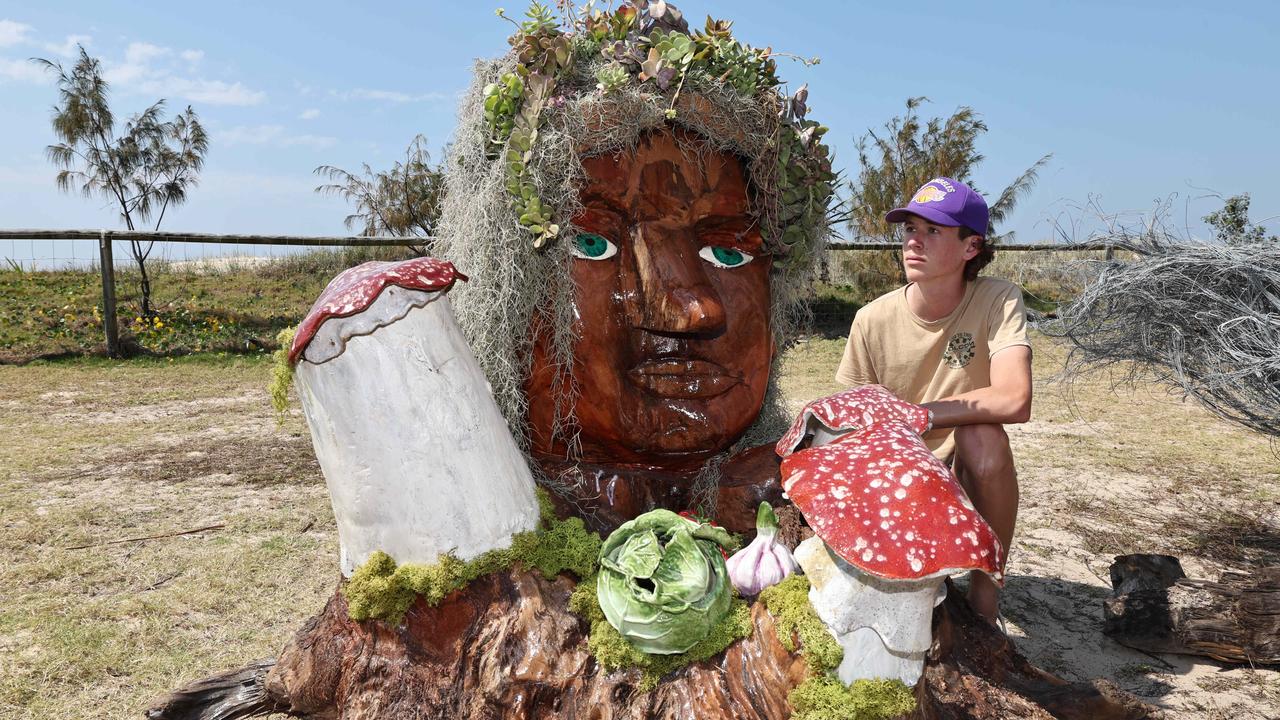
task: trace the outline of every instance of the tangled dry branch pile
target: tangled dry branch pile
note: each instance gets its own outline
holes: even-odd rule
[[[1131,382],[1148,373],[1196,398],[1218,415],[1272,437],[1280,436],[1280,245],[1273,243],[1227,246],[1192,245],[1175,240],[1163,232],[1149,231],[1139,234],[1122,233],[1105,238],[1117,248],[1136,253],[1136,261],[1098,261],[1096,278],[1073,303],[1061,310],[1058,320],[1044,328],[1047,333],[1068,338],[1073,344],[1065,374],[1070,378],[1098,369],[1120,370],[1120,382]]]

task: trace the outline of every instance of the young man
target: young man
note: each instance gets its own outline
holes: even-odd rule
[[[1008,554],[1016,521],[1018,489],[1013,459],[1003,425],[1028,421],[1032,398],[1031,353],[1020,289],[1008,281],[977,276],[995,254],[985,241],[989,213],[984,198],[963,183],[940,176],[921,187],[907,206],[887,213],[886,221],[902,224],[902,249],[907,285],[870,302],[856,314],[836,379],[847,386],[880,383],[903,399],[923,405],[932,412],[934,429],[923,437],[935,455],[952,465],[975,507],[991,525]],[[969,602],[974,609],[993,621],[998,616],[998,587],[985,573],[973,572],[970,578]]]

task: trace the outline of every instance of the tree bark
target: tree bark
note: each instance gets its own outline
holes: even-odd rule
[[[588,623],[566,609],[574,583],[565,576],[551,582],[517,569],[482,578],[432,609],[419,599],[400,625],[351,621],[341,590],[298,633],[272,668],[260,670],[267,701],[254,707],[316,720],[371,720],[375,718],[558,719],[781,720],[793,714],[787,694],[809,676],[805,659],[781,646],[773,619],[760,603],[752,606],[753,635],[730,646],[720,657],[673,672],[650,692],[639,692],[640,670],[604,672],[587,650]],[[955,592],[934,613],[934,642],[916,695],[920,705],[909,720],[1044,718],[1123,720],[1158,717],[1157,712],[1104,682],[1068,683],[1030,665],[1009,640],[973,613]],[[165,697],[147,716],[153,720],[188,720],[246,716],[203,714],[189,702],[177,706]],[[225,711],[228,704],[211,693],[207,705]]]
[[[1112,567],[1113,597],[1104,601],[1104,632],[1121,644],[1148,652],[1165,652],[1206,656],[1226,663],[1280,664],[1280,566],[1263,568],[1247,573],[1230,571],[1223,573],[1217,582],[1187,579],[1178,567],[1175,572],[1169,568],[1168,556],[1118,556]]]

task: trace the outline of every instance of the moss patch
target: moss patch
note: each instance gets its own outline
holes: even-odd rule
[[[278,333],[276,337],[279,347],[273,354],[273,364],[271,380],[268,387],[272,405],[277,413],[277,421],[282,422],[288,406],[288,394],[294,378],[294,369],[288,358],[290,349],[296,332],[295,328],[286,328]]]
[[[801,650],[811,670],[811,677],[788,694],[795,720],[876,720],[905,714],[914,710],[916,703],[911,689],[898,680],[858,680],[848,687],[831,675],[843,658],[843,650],[813,609],[808,596],[810,587],[808,578],[795,573],[782,582],[762,591],[759,597],[774,618],[780,641],[790,651]],[[795,641],[798,636],[800,643],[799,649]]]
[[[762,591],[759,597],[775,620],[780,642],[790,651],[797,651],[795,636],[799,638],[802,651],[811,670],[818,675],[837,668],[843,658],[843,650],[813,609],[808,597],[809,582],[806,576],[793,574],[780,583]]]
[[[916,703],[912,690],[898,680],[859,680],[847,687],[837,679],[824,676],[815,676],[806,681],[790,693],[789,700],[793,708],[792,720],[878,720],[904,715],[916,710]]]
[[[601,542],[597,533],[587,531],[580,518],[556,519],[544,492],[538,489],[543,526],[541,530],[516,534],[508,548],[492,550],[465,562],[452,555],[443,555],[437,563],[428,565],[409,563],[398,566],[385,552],[377,551],[355,571],[343,590],[347,599],[349,616],[356,620],[378,619],[398,624],[420,594],[431,607],[437,605],[450,593],[485,575],[505,570],[518,562],[541,573],[549,580],[564,571],[569,571],[581,578],[593,576]]]
[[[596,592],[596,577],[590,577],[581,581],[569,599],[570,610],[589,620],[591,626],[588,649],[604,669],[611,671],[633,667],[642,670],[642,677],[638,688],[642,693],[653,689],[663,677],[689,664],[708,660],[718,655],[734,642],[751,635],[753,627],[749,605],[740,598],[734,598],[728,612],[711,630],[706,637],[685,653],[669,655],[650,655],[635,649],[606,619],[598,603]]]

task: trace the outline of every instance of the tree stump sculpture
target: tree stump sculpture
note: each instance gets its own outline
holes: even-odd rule
[[[327,351],[316,356],[303,398],[338,515],[344,579],[390,542],[400,563],[429,563],[461,533],[467,558],[502,549],[501,536],[530,527],[529,491],[505,441],[495,441],[505,470],[491,487],[466,463],[455,486],[433,474],[433,493],[502,493],[500,510],[488,515],[467,496],[449,500],[461,515],[438,524],[418,522],[424,500],[412,484],[416,437],[440,421],[461,452],[483,459],[487,446],[466,439],[493,432],[493,400],[562,518],[572,514],[603,534],[653,508],[702,511],[730,530],[750,534],[760,501],[776,503],[784,517],[797,517],[783,498],[773,445],[787,421],[773,374],[820,256],[834,177],[818,123],[805,119],[807,90],[782,97],[769,51],[738,44],[723,21],[694,37],[674,5],[650,1],[586,15],[566,33],[545,10],[532,9],[503,62],[479,66],[453,146],[438,252],[472,276],[449,294],[484,378],[471,377],[465,387],[491,386],[492,399],[424,390],[468,361],[462,347],[456,364],[409,331],[450,298],[419,298],[364,319],[379,293],[361,291],[357,301],[332,309],[346,329],[329,334],[380,363],[367,374],[341,381]],[[155,720],[225,720],[275,711],[317,720],[547,718],[778,719],[793,716],[790,693],[816,672],[760,601],[749,606],[750,633],[712,657],[668,673],[649,689],[639,669],[606,670],[592,653],[589,622],[568,607],[578,577],[549,578],[519,564],[478,577],[432,602],[419,595],[399,620],[353,620],[347,580],[275,660],[206,680],[158,701],[147,715]],[[933,614],[933,638],[916,691],[916,718],[1143,718],[1151,710],[1103,684],[1069,684],[1034,668],[952,592]],[[408,419],[375,433],[319,410],[335,395],[352,405],[382,395]],[[442,279],[383,267],[397,289],[443,293]],[[369,498],[388,497],[403,505],[379,514]],[[434,420],[430,403],[449,406]]]

